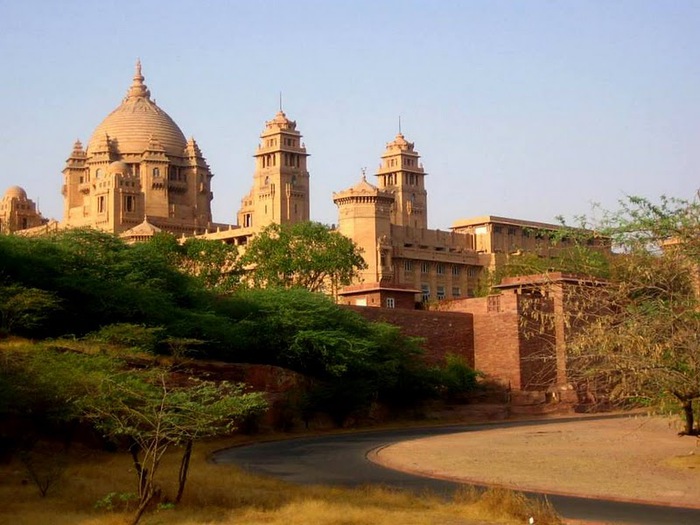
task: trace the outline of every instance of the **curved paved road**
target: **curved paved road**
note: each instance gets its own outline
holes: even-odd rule
[[[427,490],[448,495],[459,487],[460,483],[422,477],[388,469],[369,461],[366,456],[370,450],[400,441],[459,432],[479,431],[487,428],[546,424],[547,420],[528,422],[509,422],[492,425],[459,425],[455,426],[366,432],[318,437],[303,438],[255,444],[218,451],[212,459],[217,463],[233,463],[253,472],[276,477],[292,483],[354,486],[370,484],[378,484],[421,492]],[[700,510],[650,505],[635,504],[555,495],[547,495],[561,516],[572,519],[644,525],[700,525]]]

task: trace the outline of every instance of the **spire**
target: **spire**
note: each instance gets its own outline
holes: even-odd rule
[[[401,122],[401,117],[399,114],[398,121],[398,135],[402,135]]]
[[[137,59],[135,72],[132,84],[129,89],[127,93],[127,99],[136,98],[140,97],[143,98],[150,99],[150,92],[147,87],[144,83],[145,78],[142,74],[142,71],[140,59]]]
[[[279,96],[279,112],[283,113],[282,95],[282,91],[280,91]]]

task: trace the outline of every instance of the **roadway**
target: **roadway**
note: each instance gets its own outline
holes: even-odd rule
[[[429,478],[388,469],[368,460],[366,455],[371,451],[400,441],[447,434],[521,425],[546,424],[547,420],[528,422],[509,422],[485,425],[457,425],[453,426],[364,432],[292,439],[287,440],[252,444],[219,451],[214,454],[213,461],[220,464],[235,464],[251,472],[275,477],[291,483],[300,484],[351,486],[377,484],[418,492],[430,491],[448,496],[463,484],[456,482]],[[612,501],[547,494],[547,497],[561,515],[571,519],[609,523],[647,525],[700,525],[700,509],[693,509]]]

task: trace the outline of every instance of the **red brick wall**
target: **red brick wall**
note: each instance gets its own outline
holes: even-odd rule
[[[368,320],[378,322],[385,322],[400,327],[403,334],[415,337],[420,337],[425,339],[424,347],[426,351],[426,357],[429,363],[439,363],[443,361],[445,355],[449,353],[463,356],[471,366],[474,366],[474,329],[471,315],[466,313],[378,308],[345,306],[359,313]]]
[[[463,300],[456,307],[463,311],[472,311],[474,318],[474,329],[475,333],[474,342],[475,368],[490,377],[505,385],[517,390],[522,388],[519,353],[520,339],[518,327],[519,317],[517,306],[517,297],[513,294]]]

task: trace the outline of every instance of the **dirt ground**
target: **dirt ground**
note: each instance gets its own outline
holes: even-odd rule
[[[620,419],[590,419],[572,422],[559,422],[508,429],[497,429],[463,433],[398,443],[375,452],[373,459],[389,467],[436,477],[491,484],[521,490],[532,490],[564,494],[700,508],[700,442],[698,438],[677,436],[679,420],[674,418],[638,416]]]

